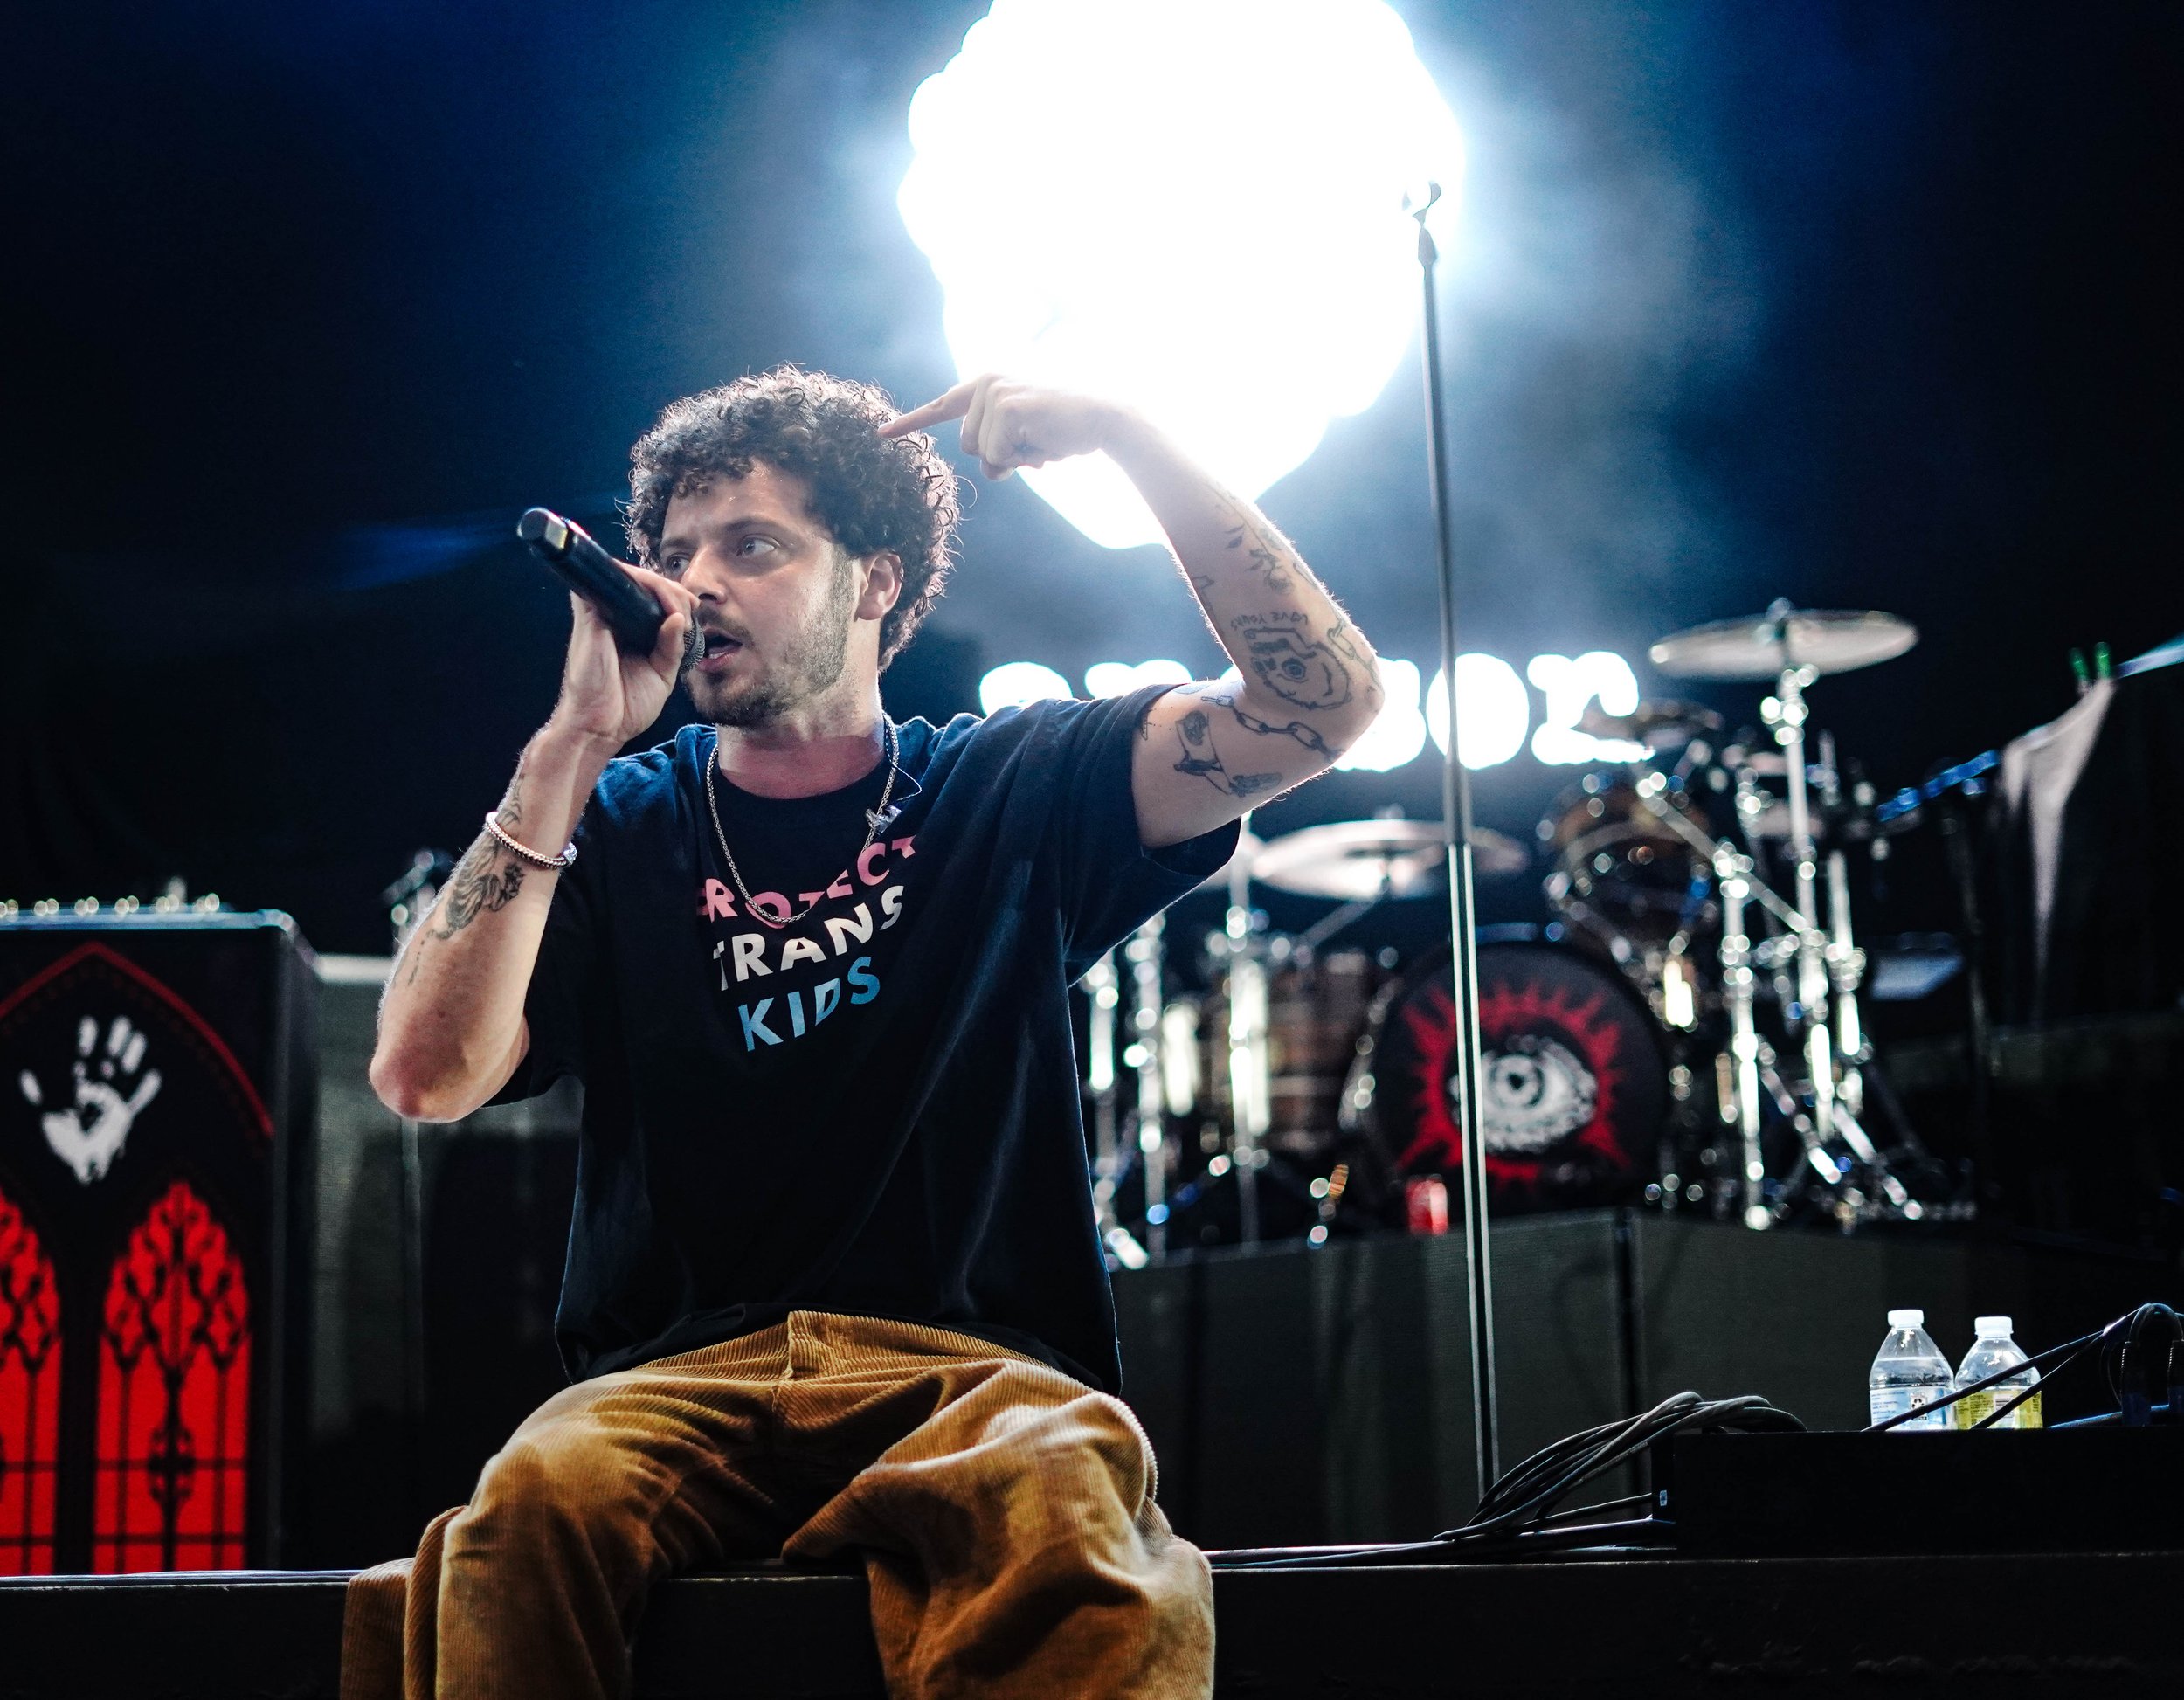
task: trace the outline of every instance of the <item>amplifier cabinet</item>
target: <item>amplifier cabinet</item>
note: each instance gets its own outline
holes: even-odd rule
[[[0,919],[0,1573],[107,1572],[278,1565],[292,1518],[290,1451],[302,1435],[306,1258],[314,1074],[308,954],[285,914],[187,912]]]

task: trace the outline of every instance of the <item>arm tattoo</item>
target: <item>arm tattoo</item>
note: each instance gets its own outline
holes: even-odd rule
[[[522,820],[522,792],[524,776],[522,762],[519,760],[519,764],[498,811],[498,816],[503,829],[511,830]]]
[[[1294,587],[1285,551],[1276,548],[1248,516],[1227,529],[1227,549],[1244,552],[1249,570],[1262,572],[1268,590],[1284,593]]]
[[[1239,705],[1234,693],[1224,692],[1218,695],[1208,694],[1202,700],[1216,706],[1227,708],[1244,729],[1260,736],[1287,736],[1331,764],[1340,753],[1304,722],[1291,722],[1281,726],[1251,715]]]
[[[524,869],[520,859],[502,853],[497,842],[487,838],[474,845],[454,873],[435,915],[436,923],[432,936],[445,941],[468,927],[480,913],[501,910],[515,899],[524,881]]]
[[[1176,725],[1182,755],[1174,771],[1204,778],[1217,790],[1241,799],[1279,788],[1283,781],[1280,773],[1228,774],[1213,744],[1208,715],[1199,708],[1187,712]]]
[[[1233,616],[1227,621],[1241,646],[1222,633],[1222,640],[1238,663],[1255,677],[1257,687],[1296,708],[1315,712],[1344,708],[1362,689],[1365,707],[1378,710],[1383,699],[1375,670],[1356,642],[1346,622],[1337,617],[1323,638],[1314,638],[1310,617],[1303,610],[1292,607]],[[1234,522],[1226,528],[1227,549],[1242,554],[1245,570],[1259,574],[1268,591],[1282,596],[1295,589],[1299,572],[1310,578],[1291,549],[1246,505],[1225,496]],[[1211,586],[1195,575],[1191,581],[1203,598]]]
[[[1347,704],[1353,695],[1350,667],[1326,644],[1311,640],[1303,629],[1261,630],[1245,631],[1242,635],[1253,672],[1267,689],[1294,706],[1309,710],[1333,709]]]
[[[515,901],[524,883],[525,869],[520,859],[504,853],[498,842],[487,834],[470,847],[434,905],[404,948],[411,964],[404,983],[414,983],[421,970],[424,944],[429,940],[446,941],[468,927],[480,913],[501,910]]]
[[[1338,619],[1328,632],[1325,640],[1327,647],[1365,672],[1366,681],[1364,690],[1364,699],[1367,707],[1378,709],[1382,704],[1385,696],[1374,677],[1374,671],[1367,663],[1351,636],[1351,630],[1346,622]]]
[[[489,833],[477,839],[457,866],[438,901],[407,947],[412,963],[404,983],[414,983],[421,969],[422,944],[426,937],[445,941],[467,928],[480,913],[501,910],[515,900],[524,882],[526,870],[521,860],[507,852]],[[512,832],[522,822],[523,773],[521,764],[497,812],[501,828]]]
[[[455,869],[439,908],[433,936],[444,940],[464,929],[481,913],[500,910],[515,899],[522,886],[526,871],[521,859],[508,852],[488,833],[477,840]],[[504,831],[512,829],[522,821],[523,770],[521,762],[496,814]]]

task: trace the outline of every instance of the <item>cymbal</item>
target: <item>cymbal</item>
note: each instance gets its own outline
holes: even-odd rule
[[[1654,744],[1685,742],[1697,736],[1720,732],[1724,723],[1720,715],[1700,705],[1670,699],[1641,701],[1633,713],[1617,715],[1606,713],[1597,695],[1588,700],[1575,729],[1593,737]]]
[[[1873,665],[1906,653],[1918,642],[1918,631],[1909,622],[1879,611],[1794,609],[1780,601],[1764,614],[1709,623],[1667,636],[1652,646],[1648,656],[1655,670],[1673,677],[1741,681],[1773,679],[1791,667],[1810,667],[1817,674],[1838,674]]]
[[[1440,824],[1393,819],[1330,823],[1293,832],[1262,846],[1253,865],[1253,878],[1278,889],[1299,895],[1350,900],[1412,895],[1432,889],[1442,878],[1446,850]],[[1517,840],[1488,828],[1474,828],[1470,838],[1476,870],[1485,876],[1520,872],[1529,864],[1529,854]]]

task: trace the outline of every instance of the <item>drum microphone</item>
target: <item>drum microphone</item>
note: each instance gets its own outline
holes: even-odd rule
[[[593,606],[613,632],[619,647],[625,653],[645,655],[653,649],[667,612],[661,603],[632,581],[626,571],[577,523],[543,508],[533,507],[520,517],[516,534],[555,574]],[[687,626],[682,666],[688,667],[702,652],[703,635],[695,618]]]

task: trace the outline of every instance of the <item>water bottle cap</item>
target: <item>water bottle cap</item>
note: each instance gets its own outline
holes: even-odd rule
[[[2006,1316],[1978,1317],[1975,1321],[1975,1334],[1978,1338],[2009,1338],[2013,1331],[2012,1318]]]
[[[1899,1309],[1889,1310],[1887,1318],[1890,1329],[1916,1329],[1923,1326],[1924,1317],[1923,1309]]]

